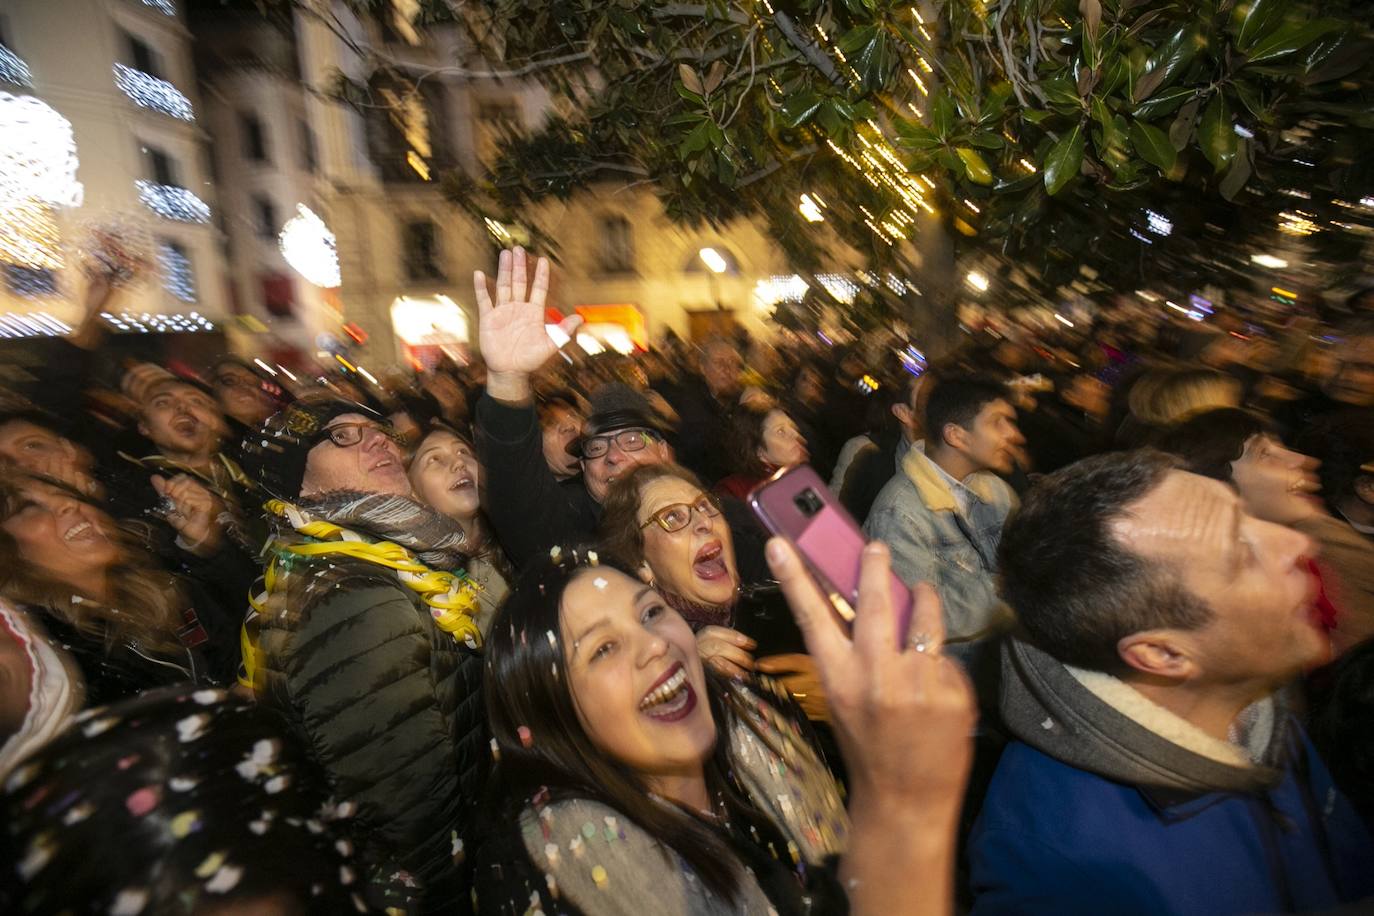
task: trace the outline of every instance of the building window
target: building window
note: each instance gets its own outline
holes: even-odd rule
[[[186,250],[180,243],[166,239],[160,239],[158,245],[158,259],[164,288],[176,298],[184,302],[193,303],[197,301],[197,295],[193,268]]]
[[[269,158],[265,128],[261,121],[256,115],[249,113],[241,113],[239,117],[242,142],[242,154],[249,160],[260,162],[267,162]]]
[[[629,220],[619,215],[602,217],[600,230],[601,242],[601,271],[609,273],[627,273],[635,271],[635,266],[633,231]]]
[[[440,257],[437,225],[431,220],[422,220],[408,223],[404,232],[406,272],[409,279],[416,280],[443,279],[444,274],[440,262]]]
[[[276,239],[279,229],[274,203],[270,199],[260,196],[255,196],[252,201],[255,226],[257,234],[264,239]]]
[[[305,170],[314,173],[318,168],[317,152],[314,134],[308,123],[300,120],[299,124],[300,140],[301,164]]]
[[[158,56],[149,44],[140,38],[126,32],[124,36],[127,47],[129,64],[134,69],[155,77],[162,78],[161,69]]]
[[[433,181],[438,173],[454,166],[449,147],[445,115],[446,101],[442,84],[432,81],[418,85],[393,77],[380,77],[371,84],[379,103],[367,111],[367,134],[370,157],[384,181]]]
[[[265,311],[272,316],[287,318],[292,317],[294,309],[294,284],[290,275],[277,273],[266,273],[259,275],[259,284],[262,304]]]
[[[176,163],[166,152],[156,147],[145,145],[142,149],[144,154],[145,162],[145,172],[150,180],[158,184],[168,186],[179,186]]]
[[[478,130],[479,146],[477,153],[480,160],[488,163],[494,159],[501,141],[522,126],[519,107],[515,102],[507,100],[491,100],[481,102],[478,106]]]
[[[57,277],[55,271],[45,268],[3,263],[4,283],[5,287],[10,294],[24,298],[32,298],[55,295],[57,291]]]

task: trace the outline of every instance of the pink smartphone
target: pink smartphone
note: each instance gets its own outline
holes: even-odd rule
[[[799,465],[778,472],[750,492],[747,502],[768,530],[789,540],[797,550],[841,617],[852,625],[857,604],[862,550],[867,542],[859,526],[809,465]],[[891,573],[892,599],[898,611],[898,637],[904,643],[912,612],[910,591],[896,574]]]

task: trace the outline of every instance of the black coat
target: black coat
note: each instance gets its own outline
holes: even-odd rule
[[[603,507],[590,496],[581,477],[559,482],[548,467],[542,451],[542,435],[533,406],[504,404],[484,394],[477,405],[476,445],[485,476],[484,509],[501,546],[512,563],[520,569],[556,545],[588,544],[595,540]],[[766,534],[741,501],[722,498],[722,512],[730,526],[742,581],[756,581],[770,577],[763,553]]]

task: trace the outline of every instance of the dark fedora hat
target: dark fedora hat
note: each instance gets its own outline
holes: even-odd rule
[[[587,439],[626,429],[646,429],[665,437],[671,430],[658,415],[643,394],[628,385],[614,381],[598,388],[590,397],[590,410],[581,435],[569,443],[566,449],[568,453],[581,457],[583,446]]]

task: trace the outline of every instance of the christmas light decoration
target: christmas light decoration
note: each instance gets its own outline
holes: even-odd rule
[[[1164,216],[1151,210],[1144,210],[1148,223],[1147,227],[1150,232],[1162,236],[1167,236],[1171,234],[1173,230],[1173,225],[1171,221]]]
[[[185,314],[171,313],[161,314],[144,312],[140,314],[127,312],[117,314],[105,312],[100,315],[115,330],[132,333],[197,333],[213,331],[216,326],[198,312],[193,311]]]
[[[192,303],[197,301],[194,273],[189,259],[177,245],[164,240],[158,243],[158,261],[163,280],[163,286],[174,296],[183,301]]]
[[[0,314],[0,338],[8,339],[47,336],[63,336],[71,332],[73,328],[46,312],[36,312],[32,313],[10,313]]]
[[[836,274],[819,274],[815,278],[836,300],[846,305],[852,304],[859,290],[859,285],[847,276]]]
[[[139,178],[135,182],[141,200],[149,209],[157,215],[167,219],[193,223],[205,223],[209,221],[211,213],[208,205],[188,189],[176,186],[160,184]]]
[[[5,46],[0,45],[0,81],[27,87],[32,86],[32,75],[26,63]]]
[[[341,285],[336,238],[323,221],[313,212],[302,204],[297,206],[297,213],[283,227],[279,236],[279,246],[285,260],[309,282],[324,288],[335,288]]]
[[[37,97],[0,92],[0,260],[22,267],[50,270],[62,267],[60,236],[53,209],[81,205],[83,188],[76,178],[78,164],[71,125],[63,116]]]
[[[192,123],[195,119],[192,103],[172,83],[116,62],[114,69],[116,86],[138,105]]]
[[[175,6],[172,0],[143,0],[143,4],[153,8],[169,16],[176,16],[176,11]]]

